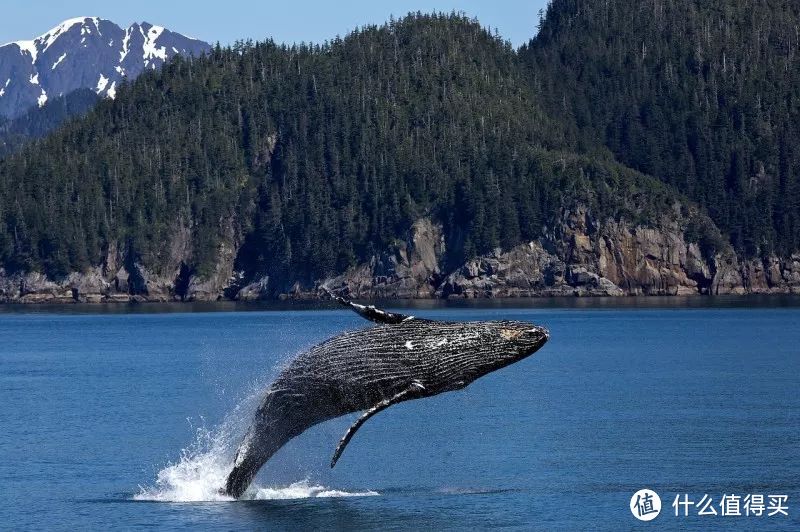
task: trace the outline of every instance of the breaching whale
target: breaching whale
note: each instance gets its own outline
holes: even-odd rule
[[[397,403],[461,389],[482,376],[518,361],[536,352],[549,338],[549,332],[542,327],[519,321],[441,322],[393,313],[351,302],[337,296],[332,297],[377,325],[365,329],[347,332],[329,339],[294,359],[266,390],[250,427],[236,453],[233,468],[227,479],[224,493],[237,498],[243,494],[261,467],[286,443],[312,426],[327,420],[358,411],[365,412],[347,431],[335,450],[331,463],[332,468],[354,434],[370,417]]]

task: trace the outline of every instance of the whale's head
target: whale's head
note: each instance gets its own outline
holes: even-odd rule
[[[527,357],[534,353],[544,345],[549,339],[549,331],[543,327],[524,322],[510,321],[504,321],[497,324],[496,329],[498,337],[497,344],[500,348],[501,353],[498,353],[498,362],[505,362],[512,363]]]
[[[533,354],[543,346],[549,338],[548,329],[528,323],[516,321],[497,321],[495,322],[478,322],[464,325],[466,329],[464,337],[470,340],[464,343],[456,341],[444,356],[440,367],[445,367],[449,370],[439,375],[449,381],[446,387],[461,388],[483,376],[519,361]]]
[[[488,340],[489,348],[484,350],[485,356],[479,363],[485,374],[523,359],[531,355],[541,348],[549,340],[549,331],[543,327],[524,322],[514,321],[501,321],[492,323]]]

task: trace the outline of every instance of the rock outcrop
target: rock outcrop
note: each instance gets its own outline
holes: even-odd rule
[[[439,265],[445,251],[445,243],[441,226],[433,224],[429,219],[420,219],[414,223],[405,239],[396,241],[391,248],[382,254],[371,257],[369,261],[323,282],[327,288],[354,298],[433,298],[442,273]],[[297,295],[304,298],[307,293]]]
[[[89,303],[201,301],[217,300],[223,297],[223,292],[232,282],[234,257],[237,246],[232,221],[227,221],[225,237],[219,247],[214,271],[203,277],[186,265],[192,262],[191,230],[181,223],[172,230],[172,238],[164,246],[165,257],[162,267],[156,270],[146,267],[138,257],[132,257],[121,251],[115,243],[109,245],[102,265],[83,272],[73,272],[61,280],[52,280],[37,272],[9,274],[0,267],[0,303]]]
[[[580,207],[563,215],[561,223],[542,239],[524,244],[506,252],[497,251],[474,259],[446,277],[437,291],[438,297],[520,297],[569,295],[584,296],[734,294],[757,293],[800,293],[795,256],[786,261],[772,257],[763,262],[755,258],[742,264],[729,246],[709,258],[703,256],[699,244],[686,241],[684,227],[679,216],[656,227],[634,226],[628,223],[615,221],[598,222],[584,209]]]
[[[450,298],[456,297],[469,298],[494,297],[523,297],[577,295],[596,295],[615,296],[625,294],[620,288],[608,279],[580,265],[569,265],[555,255],[545,250],[540,242],[534,241],[516,247],[505,253],[498,249],[489,254],[469,261],[459,269],[447,276],[436,292],[437,297]]]
[[[678,214],[656,226],[635,225],[624,221],[598,221],[583,207],[563,211],[558,223],[546,231],[542,237],[505,251],[498,249],[472,259],[451,271],[445,271],[445,240],[441,226],[426,218],[417,220],[403,238],[395,241],[388,249],[334,277],[322,279],[310,287],[296,281],[280,298],[309,299],[323,297],[322,286],[353,298],[484,298],[590,296],[800,293],[800,253],[786,258],[771,256],[764,259],[740,260],[728,245],[706,257],[699,244],[686,239],[686,220]],[[115,245],[110,246],[101,266],[54,281],[39,273],[9,274],[0,269],[0,302],[41,303],[155,301],[207,301],[225,298],[243,301],[270,299],[276,296],[268,275],[247,280],[233,269],[239,239],[229,223],[212,272],[203,276],[191,270],[191,231],[185,226],[175,227],[172,240],[165,245],[166,260],[160,271],[153,271],[119,251]]]

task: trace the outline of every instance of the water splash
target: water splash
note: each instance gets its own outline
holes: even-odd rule
[[[222,427],[215,431],[208,431],[204,429],[198,429],[196,442],[191,448],[182,450],[178,463],[170,463],[158,472],[154,486],[140,486],[140,491],[132,498],[142,501],[180,502],[233,500],[233,498],[219,492],[224,484],[232,464],[231,440],[226,430]]]
[[[308,479],[290,484],[291,485],[284,487],[260,487],[250,488],[243,498],[257,500],[266,500],[285,499],[339,497],[376,496],[380,493],[373,491],[351,492],[332,489],[317,485],[312,485]]]
[[[235,499],[220,492],[232,468],[235,451],[250,421],[255,404],[261,397],[261,392],[252,394],[237,405],[220,426],[212,430],[201,427],[196,430],[196,439],[192,446],[182,450],[180,458],[176,463],[170,463],[159,471],[154,486],[140,486],[139,492],[133,496],[134,500],[143,501],[174,502],[229,501]],[[370,491],[349,492],[312,484],[308,478],[285,486],[259,486],[253,483],[241,499],[254,500],[290,499],[327,497],[376,496],[378,492]]]

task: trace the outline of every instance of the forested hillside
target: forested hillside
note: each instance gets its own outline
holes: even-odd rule
[[[778,1],[706,0],[617,0],[600,2],[583,0],[552,0],[538,34],[520,54],[528,63],[535,93],[545,100],[548,113],[569,131],[570,143],[582,150],[605,145],[625,164],[662,180],[702,204],[740,253],[748,256],[787,255],[800,249],[800,35],[800,3]]]
[[[450,263],[456,265],[474,254],[536,238],[566,201],[585,200],[601,217],[661,209],[671,194],[651,180],[600,162],[567,171],[556,151],[565,145],[560,127],[541,112],[512,48],[474,23],[458,16],[414,16],[380,27],[368,27],[326,45],[287,47],[269,43],[243,43],[231,49],[217,49],[201,60],[174,59],[162,72],[147,73],[130,85],[120,87],[116,101],[104,101],[90,115],[0,163],[3,230],[0,240],[0,259],[8,270],[42,270],[54,278],[101,262],[111,241],[130,257],[158,271],[167,253],[163,244],[184,227],[191,233],[189,270],[210,273],[223,239],[243,240],[238,265],[250,275],[269,274],[274,279],[307,281],[348,268],[393,241],[419,217],[430,216],[444,224]]]
[[[0,117],[0,157],[9,153],[33,139],[42,137],[55,129],[68,119],[79,117],[86,114],[101,98],[90,89],[79,89],[49,101],[41,107],[33,107],[21,115],[13,119]]]
[[[628,91],[635,110],[644,89],[623,84],[592,92],[587,86],[599,81],[569,62],[587,50],[566,48],[563,28],[595,12],[581,4],[554,2],[539,38],[520,53],[473,21],[457,15],[413,15],[321,44],[291,46],[246,42],[194,59],[181,57],[118,88],[116,100],[100,102],[84,119],[69,122],[57,132],[0,160],[0,260],[7,282],[0,289],[13,299],[38,290],[79,295],[89,289],[106,298],[118,293],[159,298],[269,297],[290,292],[301,295],[325,278],[357,293],[397,296],[587,293],[684,293],[786,289],[800,283],[800,262],[771,256],[769,262],[744,264],[732,253],[726,237],[750,252],[797,249],[791,228],[780,229],[778,213],[790,222],[798,213],[779,211],[778,201],[791,201],[792,166],[777,174],[765,154],[761,173],[749,173],[760,151],[748,142],[749,121],[726,123],[717,114],[708,127],[723,129],[741,150],[726,155],[729,145],[707,136],[685,141],[711,151],[716,159],[688,158],[695,173],[686,173],[666,155],[684,153],[678,138],[665,145],[670,129],[657,120],[662,136],[633,124],[647,166],[628,153],[629,131],[612,142],[614,127],[602,121],[616,112],[604,99],[622,104]],[[704,190],[717,175],[709,167],[728,158],[736,162],[720,187]],[[686,194],[700,202],[727,231],[724,235]],[[596,50],[604,47],[573,32],[576,42]],[[708,119],[684,111],[689,124]],[[59,285],[28,275],[39,271]],[[742,212],[761,214],[745,224]],[[617,158],[656,177],[624,167]],[[708,94],[695,91],[692,96],[708,102]]]

